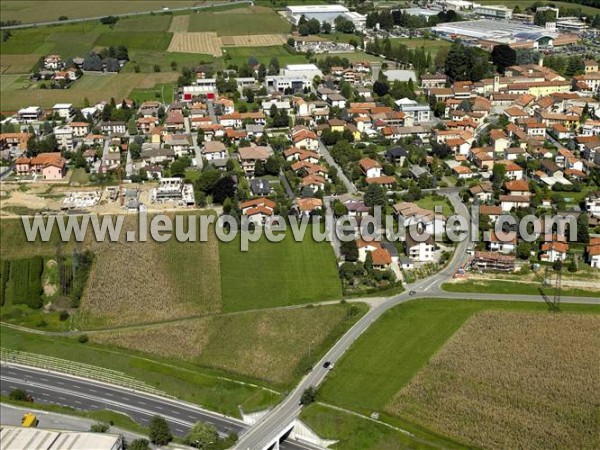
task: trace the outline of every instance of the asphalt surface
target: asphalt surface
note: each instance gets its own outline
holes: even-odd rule
[[[430,298],[465,299],[499,301],[524,301],[545,302],[541,296],[511,295],[476,293],[449,293],[442,290],[441,286],[444,282],[453,277],[457,270],[465,264],[469,257],[466,252],[471,243],[470,239],[465,239],[457,244],[451,260],[443,270],[425,279],[419,280],[408,286],[407,291],[395,296],[381,299],[348,331],[341,338],[300,382],[280,404],[258,422],[240,438],[235,448],[241,450],[262,450],[296,419],[301,410],[300,400],[303,392],[311,386],[316,387],[322,383],[329,371],[322,366],[326,362],[336,363],[357,339],[383,314],[390,309],[407,301],[419,298]],[[452,190],[438,190],[447,196],[455,210],[456,214],[463,216],[470,225],[469,213],[458,193]],[[561,302],[568,303],[600,304],[600,299],[596,298],[568,297],[562,297]],[[416,292],[411,296],[410,291]]]
[[[123,413],[142,425],[147,426],[151,418],[156,415],[163,416],[176,436],[184,436],[192,425],[199,421],[212,423],[223,436],[232,431],[240,435],[247,430],[247,425],[240,420],[204,410],[195,405],[180,401],[161,397],[141,392],[137,392],[96,381],[28,367],[3,364],[0,368],[0,390],[3,395],[8,395],[13,389],[20,388],[31,394],[36,404],[56,404],[86,411],[105,409]],[[319,448],[290,441],[282,443],[281,448],[291,450],[309,450]]]

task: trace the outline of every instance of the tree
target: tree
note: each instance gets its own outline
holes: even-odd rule
[[[517,52],[508,45],[504,44],[500,44],[495,46],[494,47],[492,53],[491,52],[492,61],[497,67],[499,73],[504,74],[505,70],[507,67],[515,65],[517,61]]]
[[[96,433],[104,433],[108,431],[110,427],[108,424],[100,422],[93,424],[90,427],[90,431]]]
[[[300,402],[302,405],[306,406],[316,401],[317,395],[316,389],[312,386],[311,386],[303,391]]]
[[[531,243],[524,241],[523,241],[518,244],[516,251],[517,257],[521,259],[525,260],[529,259],[531,250]]]
[[[377,95],[381,97],[385,96],[388,92],[389,90],[389,86],[387,82],[378,80],[373,84],[373,92],[377,94]]]
[[[212,191],[213,198],[213,202],[222,204],[227,198],[233,198],[235,194],[236,188],[235,182],[231,176],[225,176],[220,179],[216,182]]]
[[[9,398],[12,400],[16,401],[29,402],[33,402],[32,398],[28,392],[22,389],[16,388],[18,389],[13,389],[9,394]]]
[[[267,74],[266,66],[264,64],[260,64],[258,70],[258,81],[260,82],[264,82],[265,79]]]
[[[195,183],[195,187],[199,190],[207,194],[211,194],[215,185],[222,175],[221,171],[214,169],[209,169],[202,173]]]
[[[384,190],[382,186],[375,183],[371,183],[368,187],[365,193],[364,198],[364,202],[366,206],[370,207],[379,206],[383,206],[386,202],[386,198]]]
[[[280,162],[277,157],[273,156],[269,156],[265,163],[265,170],[267,174],[274,175],[278,175],[280,171]]]
[[[582,212],[577,219],[577,241],[580,243],[588,243],[590,239],[589,232],[589,218],[586,212]]]
[[[345,261],[351,262],[355,262],[358,260],[359,256],[358,248],[355,239],[347,242],[343,241],[340,244],[340,251],[343,256]]]
[[[150,440],[153,444],[163,446],[161,445],[166,445],[173,440],[173,436],[171,432],[168,424],[164,418],[160,416],[154,416],[151,420],[149,426],[149,434]]]
[[[149,441],[146,439],[136,439],[129,443],[127,447],[127,450],[148,450],[150,449],[149,445]]]
[[[330,34],[332,30],[332,27],[330,23],[328,22],[323,22],[321,26],[322,32],[324,34]]]
[[[184,439],[184,444],[197,448],[205,448],[210,445],[216,443],[219,439],[218,431],[214,425],[209,423],[196,422],[192,427]]]

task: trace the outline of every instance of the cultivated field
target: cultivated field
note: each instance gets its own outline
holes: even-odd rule
[[[159,10],[166,6],[172,8],[191,6],[198,4],[198,0],[148,0],[143,2],[133,1],[113,0],[109,2],[84,0],[74,1],[42,0],[3,0],[0,5],[0,10],[3,20],[19,20],[25,23],[40,22],[56,20],[62,15],[72,18],[95,17],[113,14],[119,14],[142,11]]]
[[[102,243],[91,246],[96,258],[81,305],[78,317],[78,327],[84,329],[110,327],[177,319],[220,312],[220,304],[218,250],[215,238],[205,243],[179,243],[173,240],[166,243],[146,242],[124,243],[124,237],[121,243]],[[137,222],[134,217],[126,217],[126,229],[134,229]]]
[[[179,15],[173,17],[170,24],[168,31],[173,33],[180,32],[185,32],[188,30],[189,22],[189,15]]]
[[[221,46],[221,42],[215,32],[175,32],[167,50],[169,52],[208,54],[218,57],[222,56]]]
[[[494,311],[477,314],[461,329],[414,379],[386,407],[387,412],[405,417],[440,433],[454,437],[472,446],[490,449],[527,448],[599,448],[598,419],[600,399],[600,380],[597,375],[600,364],[600,315],[511,313]]]
[[[219,242],[219,248],[221,271],[221,284],[223,311],[227,312],[290,305],[341,298],[341,285],[332,248],[327,242],[318,243],[313,241],[311,236],[306,236],[303,242],[295,242],[290,233],[282,242],[276,243],[269,242],[263,237],[260,241],[250,244],[249,251],[241,253],[238,239],[228,243]]]
[[[109,344],[170,358],[178,359],[278,384],[284,384],[291,381],[301,360],[307,357],[312,348],[313,356],[329,335],[347,319],[347,307],[340,305],[323,307],[305,308],[287,311],[268,311],[209,317],[135,330],[93,334],[92,341]]]
[[[290,24],[281,17],[277,12],[272,9],[264,7],[249,7],[247,8],[238,8],[221,11],[204,12],[191,15],[188,30],[192,32],[206,32],[210,31],[215,32],[220,36],[231,36],[265,34],[274,34],[289,33],[290,29]]]
[[[13,74],[26,73],[30,72],[33,67],[42,55],[32,54],[0,54],[0,74]]]
[[[270,46],[283,45],[287,40],[284,35],[276,34],[269,34],[265,35],[253,35],[231,36],[225,36],[220,39],[222,45],[225,46],[248,47],[252,47],[261,46],[259,47]]]

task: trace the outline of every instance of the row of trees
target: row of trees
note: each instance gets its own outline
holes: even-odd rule
[[[390,11],[391,10],[374,11],[366,15],[366,27],[373,29],[378,24],[381,29],[390,30],[395,26],[412,29],[429,27],[434,26],[439,23],[459,21],[463,19],[453,10],[439,12],[437,15],[428,18],[421,16],[417,16],[406,13],[401,9]]]
[[[304,36],[320,34],[320,33],[327,34],[331,33],[332,29],[332,24],[329,22],[320,23],[317,19],[313,18],[308,21],[304,15],[300,19],[298,25],[298,31],[300,35]],[[355,32],[355,26],[353,22],[340,15],[334,19],[334,23],[336,31],[342,33],[351,34]]]

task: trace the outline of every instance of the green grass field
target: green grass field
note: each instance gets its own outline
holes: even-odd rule
[[[198,13],[191,15],[188,31],[193,32],[203,32],[212,31],[221,36],[229,36],[253,34],[269,34],[290,33],[290,23],[286,21],[273,10],[269,8],[261,7],[250,7]]]
[[[545,5],[554,5],[554,7],[560,8],[562,7],[572,9],[581,9],[582,13],[595,15],[600,13],[600,8],[596,8],[589,6],[585,6],[574,3],[565,2],[557,1],[543,1],[542,3]],[[523,10],[527,7],[531,6],[537,2],[533,0],[506,0],[500,3],[512,9],[517,5]],[[498,0],[482,0],[478,3],[487,4],[499,4]]]
[[[444,448],[455,448],[456,446],[444,439],[439,440],[429,434],[425,439],[421,434],[417,437],[406,434],[380,423],[357,416],[319,404],[313,404],[301,412],[300,418],[314,431],[318,433],[320,437],[338,441],[329,448],[339,450],[390,450],[416,448],[423,450],[442,448],[436,443],[441,442]]]
[[[4,348],[51,356],[120,371],[178,398],[202,405],[212,410],[239,417],[238,405],[242,405],[247,410],[257,410],[267,406],[277,399],[272,393],[246,384],[238,383],[224,379],[223,373],[207,370],[200,370],[199,366],[153,356],[152,360],[130,351],[87,343],[82,345],[74,338],[49,337],[17,331],[6,327],[0,327],[0,337]]]
[[[248,63],[249,58],[254,57],[260,62],[268,65],[272,57],[277,57],[281,67],[287,64],[303,63],[308,62],[304,54],[291,54],[282,46],[267,46],[265,47],[228,47],[223,49],[228,58],[224,59],[226,67],[231,64],[240,65]]]
[[[441,48],[447,48],[451,46],[450,42],[442,40],[436,40],[421,38],[391,38],[392,44],[401,44],[411,49],[423,47],[426,52],[431,52],[433,57]]]
[[[166,14],[160,14],[158,15],[154,15],[134,17],[122,18],[118,21],[114,27],[115,31],[132,32],[166,32],[169,28],[172,19],[172,15]]]
[[[113,31],[100,34],[95,43],[96,47],[104,47],[124,45],[129,49],[133,49],[154,50],[163,51],[167,49],[172,37],[172,33],[147,31],[138,31],[134,32],[128,31]]]
[[[175,61],[177,64],[177,69],[175,72],[178,76],[183,66],[193,67],[199,64],[206,63],[211,63],[214,58],[210,55],[194,54],[171,52],[148,50],[143,50],[139,49],[130,53],[130,62],[124,66],[123,73],[132,73],[136,65],[140,67],[140,71],[146,73],[152,73],[154,70],[154,65],[159,65],[162,72],[172,72],[171,62]]]
[[[158,100],[164,103],[172,103],[174,96],[174,84],[169,83],[156,84],[153,88],[144,88],[146,89],[134,88],[131,92],[129,97],[139,104],[146,101],[154,101]]]
[[[105,15],[156,10],[161,10],[164,6],[172,8],[198,5],[197,0],[147,0],[143,2],[118,0],[111,0],[111,2],[85,0],[75,1],[41,0],[6,0],[1,3],[0,10],[3,20],[19,20],[26,23],[42,22],[56,20],[62,15],[72,18],[96,17]]]
[[[500,281],[498,280],[466,280],[453,283],[445,283],[441,286],[445,291],[452,292],[463,292],[474,293],[481,292],[503,294],[540,295],[539,288],[541,287],[540,283],[529,283],[515,282],[504,280]],[[600,289],[595,290],[591,290],[563,287],[560,293],[564,296],[583,297],[600,297]],[[550,295],[554,296],[554,289],[545,289]]]
[[[248,252],[240,252],[239,238],[229,243],[219,242],[223,312],[228,312],[259,308],[265,308],[329,300],[341,297],[341,285],[337,271],[336,261],[330,244],[326,242],[316,243],[308,236],[301,242],[295,242],[290,233],[281,243],[268,242],[264,237],[259,241],[250,245]]]
[[[420,299],[396,307],[386,313],[366,332],[361,336],[329,375],[320,390],[320,397],[322,401],[357,411],[369,415],[374,411],[382,411],[398,391],[410,381],[413,377],[444,344],[473,314],[479,311],[495,309],[518,311],[532,311],[547,312],[547,306],[542,303],[425,300]],[[561,309],[572,312],[600,312],[600,307],[583,305],[564,304]]]
[[[453,209],[450,203],[445,196],[441,198],[432,195],[421,198],[415,202],[415,203],[422,208],[432,211],[435,211],[435,206],[442,206],[442,211],[441,211],[444,216],[448,217],[453,214]]]

